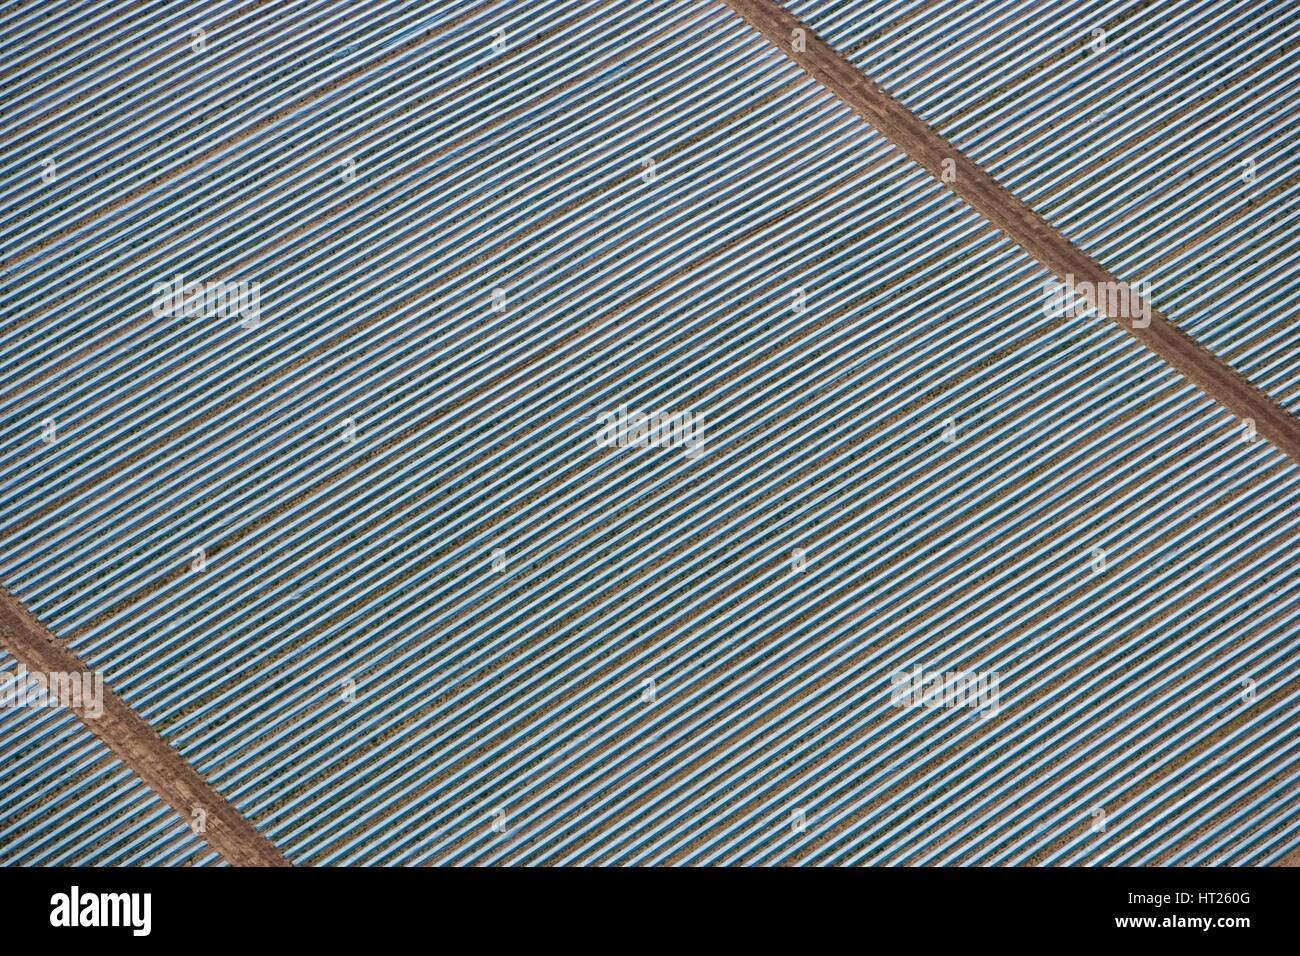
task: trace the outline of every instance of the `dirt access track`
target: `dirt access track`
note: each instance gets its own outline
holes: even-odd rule
[[[285,866],[289,865],[277,849],[141,718],[105,684],[102,715],[93,718],[75,709],[70,710],[185,821],[194,821],[196,809],[204,814],[202,838],[232,866]],[[89,669],[77,655],[60,643],[8,592],[0,589],[0,641],[29,672],[41,674],[76,673]]]
[[[1118,280],[1031,209],[807,27],[771,0],[721,0],[817,81],[1033,257],[1063,280],[1071,276],[1074,285],[1088,284],[1091,289],[1122,287]],[[1300,422],[1216,355],[1208,351],[1148,303],[1150,322],[1142,328],[1119,313],[1108,317],[1239,419],[1253,419],[1256,430],[1295,463],[1300,464]]]

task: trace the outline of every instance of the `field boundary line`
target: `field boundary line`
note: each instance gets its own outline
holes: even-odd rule
[[[203,819],[202,833],[195,833],[233,866],[286,866],[290,865],[276,848],[139,715],[105,683],[102,692],[102,714],[91,716],[74,707],[68,708],[87,729],[114,752],[120,760],[176,812],[191,830],[196,819]],[[81,674],[90,670],[80,657],[52,634],[14,595],[0,588],[0,642],[30,674]]]
[[[1125,288],[1128,309],[1119,308],[1106,296],[1096,295],[1098,309],[1189,381],[1239,419],[1252,419],[1257,431],[1295,463],[1300,465],[1300,421],[1217,355],[1209,351],[1095,261],[992,176],[774,0],[721,0],[813,79],[851,109],[1047,269],[1079,288]],[[1146,326],[1130,320],[1139,302]]]

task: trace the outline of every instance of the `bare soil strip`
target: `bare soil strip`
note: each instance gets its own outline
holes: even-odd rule
[[[1052,272],[1063,278],[1072,276],[1075,282],[1119,286],[1119,281],[1019,199],[807,27],[772,0],[722,0],[807,73],[918,163]],[[1167,362],[1185,378],[1239,418],[1254,419],[1256,430],[1295,463],[1300,464],[1300,422],[1217,356],[1200,345],[1152,306],[1149,325],[1142,329],[1121,315],[1109,315],[1118,325]]]
[[[92,718],[73,708],[72,713],[190,825],[196,820],[195,810],[201,810],[204,816],[203,839],[233,866],[289,866],[277,849],[115,693],[107,686],[103,687],[103,714]],[[0,588],[0,643],[30,672],[43,674],[84,672],[90,669],[79,657],[60,642],[9,592]]]

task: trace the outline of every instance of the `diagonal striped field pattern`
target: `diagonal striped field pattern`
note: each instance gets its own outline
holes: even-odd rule
[[[1045,315],[1046,271],[714,0],[202,3],[12,5],[1,21],[0,581],[296,865],[1272,864],[1299,847],[1300,473],[1289,460],[1097,314]],[[1119,276],[1150,279],[1159,308],[1294,413],[1300,393],[1296,263],[1298,17],[1258,2],[881,2],[790,2],[787,7]],[[0,709],[0,863],[205,865],[221,860],[85,728],[62,710]],[[917,668],[998,675],[995,708],[899,708],[890,678]],[[157,314],[154,288],[176,277],[261,283],[261,317]],[[702,450],[603,446],[598,416],[622,408],[702,415]]]

